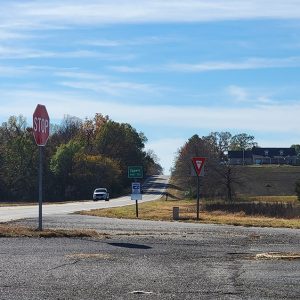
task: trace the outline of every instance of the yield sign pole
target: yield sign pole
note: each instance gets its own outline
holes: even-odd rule
[[[43,179],[43,148],[46,144],[49,136],[49,129],[50,121],[48,113],[45,106],[38,104],[33,114],[33,133],[36,143],[39,148],[39,170],[38,175],[39,193],[39,223],[38,230],[42,231],[42,213]]]
[[[205,162],[205,159],[207,158],[201,157],[193,157],[192,160],[195,171],[197,175],[197,218],[195,219],[199,220],[200,206],[200,175]]]

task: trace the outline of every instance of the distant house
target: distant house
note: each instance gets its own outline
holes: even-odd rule
[[[262,164],[280,164],[295,165],[297,162],[297,157],[296,152],[294,148],[265,148],[253,147],[252,150],[242,151],[228,151],[228,157],[230,165],[241,165]]]
[[[233,165],[238,165],[253,164],[253,155],[251,150],[247,150],[245,151],[228,151],[228,155],[229,163]]]

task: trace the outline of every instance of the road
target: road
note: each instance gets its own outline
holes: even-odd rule
[[[116,207],[135,204],[135,201],[130,200],[130,196],[118,197],[120,198],[111,199],[108,202],[104,201],[86,201],[74,202],[59,204],[43,204],[43,216],[47,216],[67,214],[82,210],[87,210],[99,208],[103,208]],[[38,217],[38,204],[36,205],[20,206],[0,207],[0,222],[5,222],[25,218],[31,218]],[[144,189],[143,200],[139,201],[139,203],[155,200],[161,197],[164,192],[170,176],[153,176],[146,181],[144,185]]]
[[[68,213],[82,208],[70,205],[57,205],[63,210],[51,212],[44,217],[44,228],[93,229],[104,235],[99,238],[0,238],[0,300],[81,299],[159,299],[163,300],[202,299],[276,299],[299,299],[300,291],[300,260],[289,260],[277,259],[265,260],[257,259],[257,254],[269,252],[290,253],[300,253],[300,231],[291,229],[253,228],[204,224],[102,218]],[[151,183],[148,192],[153,194],[146,201],[158,196],[166,183],[166,178]],[[105,205],[118,205],[118,198],[108,202],[85,202],[80,204],[86,209],[91,209],[94,204],[98,207]],[[13,221],[12,223],[37,227],[37,217]]]
[[[99,218],[91,216],[73,215],[45,217],[45,228],[78,228],[93,229],[106,234],[102,239],[92,238],[1,238],[0,249],[0,300],[43,299],[163,299],[193,299],[299,299],[300,291],[300,260],[259,260],[255,258],[257,254],[268,252],[300,252],[300,230],[263,228],[249,228],[203,224],[191,224],[179,222],[168,222]],[[36,219],[15,221],[18,224],[35,225]]]

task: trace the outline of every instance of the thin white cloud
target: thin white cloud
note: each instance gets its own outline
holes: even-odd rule
[[[68,0],[38,1],[23,1],[19,0],[5,3],[1,5],[2,14],[4,17],[2,22],[7,23],[14,20],[14,24],[18,23],[23,25],[33,26],[37,23],[42,24],[54,24],[58,25],[71,24],[102,24],[125,23],[168,22],[200,22],[230,20],[256,19],[260,18],[279,19],[300,19],[299,1],[295,0],[250,0],[246,1],[234,0],[187,0],[183,1],[175,0],[156,0],[152,1],[146,0],[114,0],[110,1],[102,0],[91,0],[87,2],[83,2],[79,0]]]
[[[10,47],[0,46],[0,59],[18,59],[37,58],[45,58],[54,57],[55,55],[53,52],[45,51],[30,49],[22,48]]]
[[[109,67],[109,69],[120,73],[140,73],[157,72],[161,72],[162,70],[162,68],[157,67],[137,66],[139,67],[130,66],[126,66],[122,65],[124,66],[113,66]]]
[[[29,73],[29,71],[25,68],[17,67],[5,66],[1,66],[0,64],[0,77],[14,77],[12,78],[19,76]]]
[[[244,60],[240,61],[212,61],[197,63],[172,63],[164,65],[158,66],[145,66],[147,65],[139,66],[129,66],[123,65],[116,66],[111,66],[108,68],[116,72],[125,73],[140,73],[163,72],[172,72],[193,73],[197,73],[219,71],[251,70],[259,69],[282,68],[300,68],[300,57],[296,56],[297,57],[269,58],[248,58]]]
[[[157,93],[161,88],[150,84],[146,84],[133,82],[123,81],[118,81],[112,77],[99,75],[94,73],[83,72],[71,71],[63,71],[61,72],[56,72],[55,75],[64,78],[69,79],[58,82],[59,84],[70,88],[88,90],[100,93],[103,92],[107,94],[117,96],[121,95],[125,92],[134,92],[153,93]]]
[[[64,86],[77,89],[81,89],[88,90],[96,92],[103,92],[109,95],[118,96],[123,95],[121,94],[125,92],[123,91],[132,92],[142,92],[146,93],[154,92],[155,88],[151,85],[135,83],[131,82],[123,82],[101,81],[97,82],[77,81],[63,81],[59,83]]]
[[[15,32],[10,31],[12,30],[5,30],[0,28],[0,41],[4,41],[6,42],[11,40],[15,41],[16,40],[20,40],[33,38],[33,36],[28,34],[21,33]]]
[[[246,104],[267,105],[276,104],[278,101],[273,100],[270,96],[270,92],[252,89],[247,89],[243,87],[235,85],[230,85],[227,89],[227,91],[233,102],[237,103]],[[287,98],[285,103],[290,102]],[[273,92],[274,94],[274,89]]]
[[[93,40],[84,40],[79,43],[81,44],[90,46],[103,47],[110,47],[131,46],[141,46],[158,44],[174,42],[179,42],[179,40],[171,37],[150,36],[146,36],[144,37],[131,39],[129,40],[111,40],[107,39]]]
[[[96,51],[85,50],[56,52],[54,51],[47,51],[36,49],[16,47],[10,47],[0,46],[0,59],[24,59],[47,58],[62,58],[66,59],[83,58],[94,58],[106,60],[130,60],[134,58],[134,54],[126,54],[118,55],[107,53],[103,53]]]
[[[198,72],[217,71],[240,70],[262,69],[269,68],[284,68],[288,67],[291,68],[295,68],[300,66],[300,57],[287,57],[285,58],[278,58],[274,59],[264,58],[250,58],[243,61],[237,62],[231,61],[223,61],[205,62],[197,64],[174,63],[166,66],[165,69],[169,71],[186,72],[193,72],[197,73]]]

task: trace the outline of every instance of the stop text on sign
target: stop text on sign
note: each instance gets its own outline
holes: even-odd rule
[[[45,146],[49,135],[50,120],[49,117],[46,107],[44,105],[38,104],[33,114],[33,134],[36,142],[38,146]]]
[[[35,132],[46,133],[49,131],[49,123],[48,119],[46,119],[39,117],[34,117],[34,128],[33,128]]]

